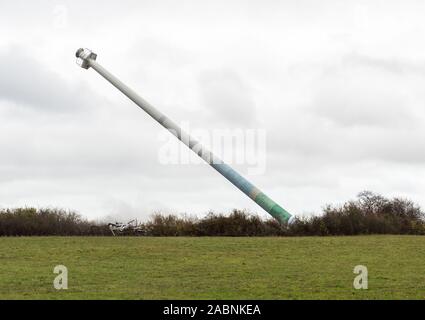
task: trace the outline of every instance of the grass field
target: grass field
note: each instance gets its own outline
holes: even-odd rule
[[[425,299],[425,237],[413,236],[361,236],[355,237],[255,238],[178,238],[108,237],[102,238],[66,237],[0,238],[0,299],[391,299]],[[366,265],[369,272],[369,290],[354,290],[353,283],[355,276],[353,270],[356,265]],[[60,263],[68,268],[68,290],[57,291],[53,287],[53,280],[57,275],[53,273],[53,268]]]

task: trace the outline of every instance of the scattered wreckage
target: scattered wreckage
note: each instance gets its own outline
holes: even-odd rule
[[[108,226],[113,235],[113,236],[128,235],[146,235],[147,233],[146,227],[142,224],[138,224],[137,220],[132,220],[127,223],[123,223],[117,222],[113,223],[109,223]]]

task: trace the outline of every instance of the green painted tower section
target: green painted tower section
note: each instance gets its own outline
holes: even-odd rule
[[[290,223],[293,218],[291,214],[270,198],[259,189],[224,162],[217,158],[213,154],[209,153],[209,159],[213,158],[214,160],[209,163],[210,165],[250,198],[255,202],[268,213],[281,223],[284,224]],[[203,159],[204,157],[201,155]]]
[[[254,199],[253,199],[255,202],[277,220],[282,223],[286,223],[291,219],[292,215],[288,212],[278,204],[263,193],[261,193]]]

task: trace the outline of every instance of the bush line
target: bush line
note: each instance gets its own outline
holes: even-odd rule
[[[356,200],[349,201],[340,206],[325,206],[322,215],[298,218],[289,226],[283,226],[273,219],[263,219],[258,216],[242,210],[234,210],[228,215],[210,212],[204,218],[195,218],[173,215],[155,214],[146,222],[142,224],[143,235],[148,236],[321,236],[344,235],[395,234],[408,234],[421,235],[425,234],[425,214],[419,206],[408,200],[399,198],[387,199],[382,196],[371,192],[366,191],[359,194]],[[111,236],[107,223],[92,223],[74,212],[60,209],[17,208],[17,209],[0,209],[0,236]]]

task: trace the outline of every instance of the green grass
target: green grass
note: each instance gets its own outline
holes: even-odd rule
[[[53,237],[0,238],[0,299],[392,299],[425,299],[425,237],[415,236],[361,236],[349,237],[245,238],[199,238]],[[60,264],[67,266],[69,274],[69,290],[56,291],[53,287],[53,268]],[[353,285],[354,276],[353,270],[356,265],[366,265],[369,272],[369,290],[354,290]]]

